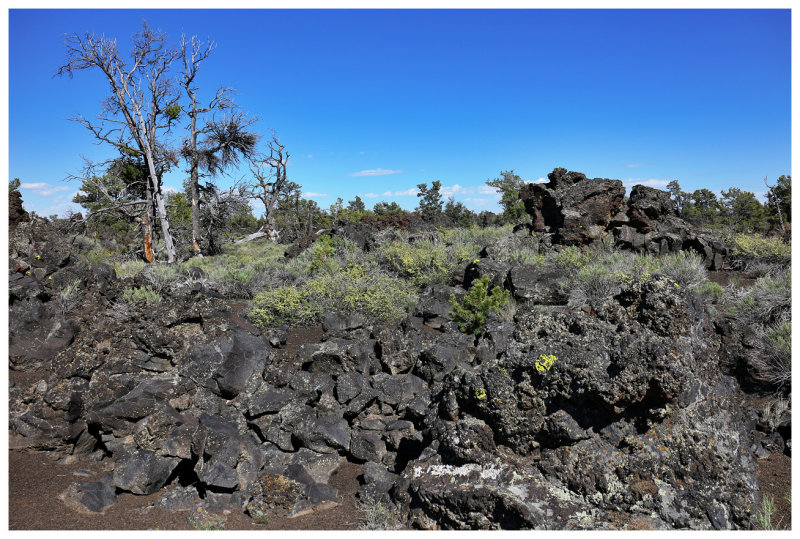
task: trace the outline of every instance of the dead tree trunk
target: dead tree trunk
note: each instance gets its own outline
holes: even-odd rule
[[[777,197],[771,194],[773,191],[773,186],[770,186],[767,182],[767,177],[765,177],[764,182],[768,189],[767,197],[769,201],[773,204],[776,209],[778,214],[781,233],[782,237],[786,238],[786,230],[780,206],[781,201],[777,200]]]

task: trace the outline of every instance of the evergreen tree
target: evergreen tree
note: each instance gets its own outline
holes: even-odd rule
[[[525,216],[525,209],[523,201],[519,197],[520,190],[526,182],[512,171],[501,171],[501,177],[486,181],[486,185],[493,187],[499,191],[501,195],[500,205],[503,207],[503,221],[507,223],[515,223],[521,218]]]
[[[463,227],[467,227],[472,225],[476,217],[474,213],[470,210],[461,202],[455,202],[454,197],[449,197],[443,212],[445,216],[449,218],[454,225]]]
[[[443,209],[443,204],[441,192],[441,182],[437,180],[432,182],[431,187],[427,188],[427,184],[423,183],[416,185],[419,191],[417,195],[420,199],[416,211],[423,220],[429,222],[435,221],[442,213]]]
[[[365,204],[359,196],[356,196],[354,201],[348,201],[347,209],[351,211],[358,212],[365,212]]]
[[[766,214],[764,206],[758,201],[754,194],[734,187],[727,190],[723,190],[721,194],[720,207],[720,217],[722,221],[734,227],[737,231],[744,232],[749,232],[761,230],[766,227]]]
[[[395,202],[388,203],[384,201],[380,201],[374,205],[373,210],[376,216],[381,217],[391,215],[402,215],[407,213],[404,209]]]

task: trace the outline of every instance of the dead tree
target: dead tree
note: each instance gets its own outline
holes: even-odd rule
[[[251,198],[261,201],[265,208],[264,218],[266,222],[267,231],[262,230],[263,234],[274,236],[274,212],[276,204],[289,185],[287,174],[287,166],[290,155],[285,149],[284,145],[279,141],[273,129],[271,139],[267,146],[268,154],[256,156],[250,160],[250,169],[256,182],[251,185],[249,191]]]
[[[216,45],[212,42],[202,42],[193,36],[189,42],[184,34],[181,43],[181,53],[183,68],[181,84],[190,101],[185,111],[189,119],[188,135],[183,145],[182,154],[189,166],[189,184],[192,214],[192,244],[195,255],[201,255],[200,188],[201,168],[213,177],[227,166],[237,163],[240,156],[247,158],[253,154],[258,137],[246,129],[256,120],[247,118],[244,114],[235,110],[235,105],[231,96],[234,91],[230,88],[219,88],[211,101],[205,106],[199,105],[198,89],[195,84],[198,71],[203,61],[209,57]],[[232,109],[231,114],[219,120],[213,118],[214,112]],[[206,122],[206,116],[209,112],[213,117]]]
[[[765,175],[764,182],[768,189],[767,196],[768,203],[772,204],[776,209],[778,214],[782,237],[786,238],[787,235],[781,209],[780,207],[781,201],[775,193],[775,187],[769,185],[767,181],[767,177]]]
[[[144,203],[145,209],[142,215],[145,259],[153,263],[153,227],[151,218],[154,214],[159,221],[168,263],[175,261],[175,249],[164,202],[161,178],[164,172],[177,163],[177,158],[167,149],[162,137],[168,131],[179,112],[168,76],[168,71],[179,52],[167,46],[165,35],[159,31],[152,31],[145,22],[141,31],[133,36],[130,64],[126,62],[118,50],[116,40],[88,33],[83,35],[73,34],[65,37],[66,63],[57,70],[58,75],[67,74],[71,77],[75,71],[97,69],[103,74],[110,86],[110,96],[105,100],[97,121],[91,121],[81,116],[70,118],[88,129],[100,143],[106,143],[117,149],[121,154],[142,156],[147,168],[147,178]]]
[[[228,189],[222,190],[212,183],[207,183],[200,188],[203,203],[200,213],[200,220],[204,229],[204,235],[208,243],[207,251],[213,255],[219,252],[220,246],[215,233],[222,229],[233,217],[244,209],[250,212],[248,202],[249,194],[246,187],[238,182]]]

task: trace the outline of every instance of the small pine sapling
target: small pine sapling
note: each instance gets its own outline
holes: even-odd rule
[[[462,332],[479,335],[483,328],[489,311],[499,311],[502,306],[506,304],[510,297],[510,293],[496,286],[489,293],[489,275],[484,275],[475,281],[461,303],[456,299],[455,295],[451,295],[449,302],[453,310],[453,318]]]

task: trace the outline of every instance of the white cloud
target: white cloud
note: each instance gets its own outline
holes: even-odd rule
[[[653,179],[631,178],[621,180],[624,186],[631,187],[637,185],[642,185],[651,187],[659,189],[665,189],[669,181],[667,180]]]
[[[410,189],[398,191],[386,191],[380,194],[370,192],[365,194],[359,194],[360,197],[365,198],[376,198],[381,197],[386,198],[406,196],[416,196],[418,192],[419,192],[417,188],[410,188]]]
[[[311,192],[306,192],[302,195],[307,198],[314,197],[326,197],[330,194]]]
[[[351,177],[378,176],[387,175],[398,174],[403,172],[403,170],[392,170],[377,168],[379,169],[364,170],[354,173],[348,175]]]
[[[47,215],[51,215],[55,214],[57,215],[64,216],[68,210],[76,213],[81,211],[82,209],[80,206],[70,201],[64,201],[50,206],[42,213]]]
[[[651,163],[630,163],[632,164],[627,164],[623,165],[624,167],[629,168],[636,168],[649,165]]]
[[[496,204],[496,200],[485,198],[464,198],[464,202],[477,207],[484,207]]]
[[[541,177],[531,182],[534,183],[547,183],[548,181],[548,179],[543,177]]]
[[[178,189],[172,186],[162,186],[162,191],[167,194],[174,194],[178,193]]]
[[[460,195],[474,194],[476,188],[472,187],[463,187],[457,184],[451,186],[443,186],[440,191],[443,196],[453,196],[457,194]]]
[[[70,189],[70,187],[65,185],[59,186],[53,186],[45,182],[35,182],[31,183],[20,183],[20,189],[24,189],[32,192],[37,195],[44,196],[49,196],[55,193],[65,191]]]
[[[487,185],[483,185],[478,188],[478,193],[482,195],[492,195],[499,194],[499,190],[497,188]]]
[[[313,155],[312,154],[308,154],[307,157],[308,159],[312,159]]]

